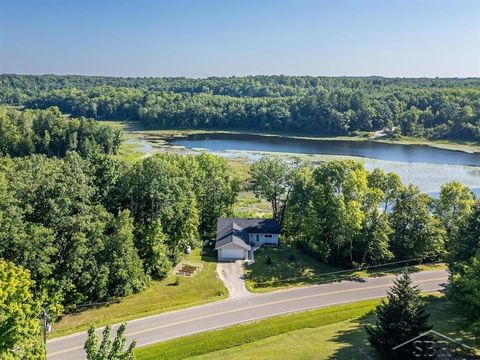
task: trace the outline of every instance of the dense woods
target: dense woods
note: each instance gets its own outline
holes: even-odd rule
[[[3,337],[0,341],[8,341],[6,355],[13,347],[41,355],[43,348],[38,341],[38,315],[45,308],[54,318],[79,306],[119,298],[143,290],[151,279],[162,279],[180,259],[187,248],[199,246],[202,239],[214,237],[216,218],[230,216],[241,185],[224,159],[208,154],[182,156],[164,153],[147,157],[133,164],[126,163],[113,156],[119,148],[123,134],[91,119],[67,117],[57,108],[19,110],[0,107],[0,281],[0,310],[9,316],[6,327],[23,326],[26,331],[19,337]],[[415,258],[446,259],[452,274],[451,298],[459,303],[477,327],[480,320],[479,272],[480,202],[467,187],[455,182],[443,185],[438,200],[422,193],[415,186],[402,184],[397,174],[376,170],[369,172],[359,163],[352,161],[337,161],[315,164],[283,161],[277,158],[263,158],[251,166],[250,180],[246,187],[272,204],[272,215],[280,219],[283,226],[283,238],[321,261],[346,267],[377,264]],[[9,299],[2,285],[24,297],[27,305],[23,309]],[[477,91],[459,89],[460,85],[453,81],[444,83],[446,89],[455,85],[459,93]],[[144,89],[117,89],[102,87],[105,91],[136,92]],[[253,101],[281,100],[275,96],[258,98],[252,96]],[[70,92],[95,91],[95,85]],[[416,89],[430,91],[419,79]],[[194,97],[181,92],[171,97]],[[200,97],[218,96],[199,92]],[[251,101],[235,96],[236,101]],[[38,77],[40,83],[49,77]],[[467,87],[475,84],[464,80]],[[300,94],[307,89],[299,87]]]
[[[349,135],[395,127],[403,135],[442,139],[480,141],[480,81],[476,79],[393,79],[378,77],[348,77],[330,78],[326,77],[262,76],[196,79],[176,78],[119,78],[45,75],[41,76],[0,75],[0,102],[32,108],[46,108],[57,105],[62,111],[77,117],[83,116],[100,119],[119,119],[137,121],[150,128],[252,129],[267,131],[290,132],[329,135]]]
[[[379,169],[368,172],[360,163],[348,160],[327,162],[317,165],[285,162],[275,158],[264,158],[252,165],[251,187],[261,197],[276,204],[272,215],[283,223],[283,241],[289,242],[322,261],[346,267],[355,267],[416,259],[427,260],[446,260],[451,274],[448,295],[470,321],[469,325],[476,334],[480,334],[480,201],[469,188],[457,182],[451,182],[443,185],[437,199],[421,192],[416,186],[403,184],[395,173],[385,173]],[[267,169],[277,169],[282,176],[263,177]]]
[[[196,247],[204,236],[211,236],[218,217],[230,215],[238,190],[238,183],[230,174],[225,160],[208,154],[195,157],[166,154],[152,156],[130,166],[108,155],[111,138],[98,136],[107,130],[91,120],[67,120],[55,109],[31,111],[7,111],[1,119],[3,124],[14,124],[8,131],[26,131],[34,146],[28,147],[11,145],[3,147],[5,156],[0,158],[0,257],[28,270],[37,299],[54,317],[81,304],[105,301],[125,296],[143,289],[151,278],[163,278],[189,246]],[[50,120],[55,124],[52,139],[58,139],[57,146],[49,149],[62,149],[50,153],[41,146],[43,131],[33,131],[44,125],[47,129]],[[83,122],[91,135],[87,152],[83,146],[69,147],[68,137],[77,131],[80,144],[88,142],[87,131],[77,125]],[[3,131],[0,139],[11,138],[11,133]],[[13,118],[33,121],[9,122]],[[64,133],[58,129],[74,129]]]
[[[29,110],[21,111],[0,107],[0,155],[23,156],[31,154],[44,154],[48,156],[64,157],[68,151],[76,151],[84,157],[90,153],[97,152],[108,154],[115,154],[121,142],[121,132],[110,127],[101,125],[97,122],[83,117],[67,121],[58,108],[52,107],[46,110]]]
[[[448,246],[449,235],[453,238],[460,220],[467,216],[470,208],[475,201],[475,195],[466,187],[454,181],[442,187],[439,199],[435,200],[412,185],[404,185],[396,173],[385,173],[379,169],[369,172],[360,163],[348,160],[327,162],[314,166],[307,164],[289,164],[278,159],[263,158],[252,166],[252,176],[251,187],[260,196],[273,203],[273,216],[279,218],[283,226],[284,240],[292,243],[325,262],[347,266],[369,265],[420,258],[427,259],[442,258]],[[279,169],[280,177],[275,176],[264,178],[263,174],[268,173],[268,169]]]

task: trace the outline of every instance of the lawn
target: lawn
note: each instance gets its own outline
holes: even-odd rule
[[[255,263],[246,266],[245,275],[246,286],[249,291],[254,292],[267,292],[291,287],[333,282],[343,280],[354,280],[369,277],[375,277],[395,274],[404,271],[404,267],[397,265],[360,271],[352,269],[343,269],[328,265],[301,251],[287,244],[282,244],[277,247],[265,247],[255,251]],[[446,265],[442,263],[409,266],[408,271],[413,272],[446,269]],[[269,264],[268,258],[272,259]]]
[[[325,264],[295,248],[286,244],[276,247],[264,247],[256,250],[254,254],[255,262],[247,266],[245,272],[245,276],[246,286],[249,291],[256,292],[265,292],[281,288],[311,284],[319,282],[318,276],[325,273],[335,272],[341,269]],[[267,263],[267,258],[271,258],[271,264]]]
[[[333,359],[373,358],[363,326],[374,321],[373,311],[380,300],[368,300],[350,304],[333,306],[311,311],[272,318],[252,323],[239,325],[216,331],[189,336],[138,349],[136,353],[138,360],[168,359],[212,360],[217,359],[324,359],[328,358]],[[453,311],[453,306],[439,293],[427,295],[428,311],[431,315],[431,323],[437,331],[453,338],[462,338],[465,343],[471,346],[478,345],[471,334],[462,331],[464,320]]]
[[[162,281],[152,281],[147,289],[137,294],[132,295],[123,299],[119,302],[73,314],[64,316],[60,322],[54,324],[51,337],[58,337],[87,329],[90,323],[99,326],[116,323],[172,310],[184,308],[227,298],[228,292],[217,276],[216,269],[216,259],[200,255],[200,251],[197,249],[185,257],[186,261],[204,266],[191,278],[181,276],[179,285],[175,285],[176,275],[172,274]]]

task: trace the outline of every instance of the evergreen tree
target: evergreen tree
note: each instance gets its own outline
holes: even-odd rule
[[[430,330],[432,327],[428,325],[428,320],[429,316],[426,312],[425,304],[420,295],[420,289],[416,286],[412,286],[412,281],[408,273],[403,273],[395,282],[393,287],[387,296],[387,301],[383,300],[376,308],[377,321],[375,327],[367,326],[366,330],[368,334],[369,341],[373,348],[385,359],[419,359],[414,353],[413,343],[407,344],[395,350],[393,348],[410,340]]]

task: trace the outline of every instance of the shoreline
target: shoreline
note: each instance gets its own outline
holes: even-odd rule
[[[297,133],[286,133],[259,131],[260,132],[245,130],[223,130],[201,129],[146,129],[140,124],[134,122],[114,121],[100,121],[112,125],[119,126],[127,133],[133,134],[141,136],[146,140],[165,140],[197,134],[236,134],[283,138],[287,139],[314,140],[348,141],[357,142],[368,141],[396,145],[407,145],[426,146],[439,149],[464,152],[465,153],[480,154],[480,144],[476,144],[472,142],[460,142],[448,140],[430,140],[425,138],[401,137],[395,140],[381,137],[376,138],[372,137],[350,136],[314,136]]]

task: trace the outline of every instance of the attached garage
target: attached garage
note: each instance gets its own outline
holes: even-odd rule
[[[232,243],[225,245],[225,246],[218,249],[218,259],[221,260],[233,260],[246,259],[247,257],[247,250],[244,248],[238,245]]]

